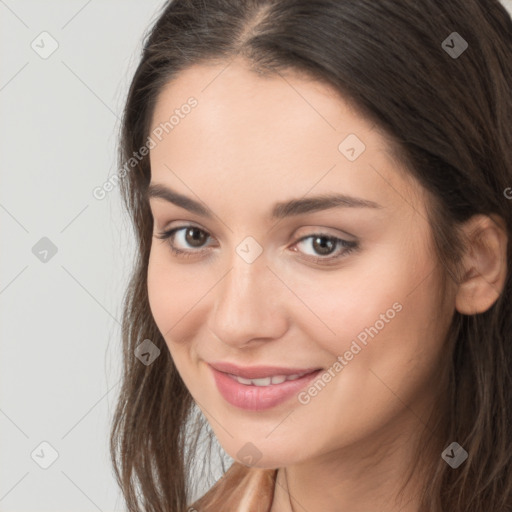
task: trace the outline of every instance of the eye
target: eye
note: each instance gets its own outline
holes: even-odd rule
[[[205,251],[204,249],[193,251],[185,250],[177,248],[175,244],[175,240],[177,233],[184,231],[182,238],[186,243],[190,243],[194,247],[200,247],[201,245],[208,236],[207,232],[193,225],[186,225],[188,226],[179,227],[164,231],[155,236],[159,239],[167,240],[172,253],[178,256],[187,258]]]
[[[292,251],[298,252],[295,246],[302,244],[307,247],[306,241],[311,239],[309,246],[317,253],[312,255],[306,253],[306,260],[321,264],[328,264],[344,257],[359,247],[358,242],[345,240],[334,236],[322,233],[316,233],[303,237],[295,243]],[[178,257],[183,258],[189,258],[210,251],[202,246],[210,236],[206,231],[193,225],[187,225],[166,230],[154,236],[159,239],[168,240],[168,244],[172,253]],[[184,249],[177,247],[176,240],[180,241],[178,245],[195,248],[195,250],[187,248]],[[330,255],[334,252],[334,256]]]
[[[334,236],[321,233],[316,233],[301,238],[295,245],[303,244],[307,240],[311,240],[306,246],[310,247],[317,253],[312,255],[308,255],[306,259],[321,264],[329,264],[338,260],[346,256],[350,253],[358,248],[358,242],[345,240]],[[330,255],[334,252],[334,256]],[[337,252],[335,249],[338,247]]]

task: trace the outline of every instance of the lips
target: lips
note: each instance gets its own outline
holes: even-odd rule
[[[323,369],[293,368],[286,368],[274,366],[247,367],[243,368],[232,364],[224,363],[215,363],[209,365],[213,375],[213,379],[219,392],[228,403],[238,408],[253,411],[265,410],[286,402],[296,395],[317,377]],[[276,378],[278,383],[271,383]],[[222,368],[228,372],[217,369]]]
[[[290,381],[298,379],[302,377],[308,373],[302,373],[304,374],[282,375],[274,375],[270,377],[259,378],[255,379],[249,379],[231,374],[227,374],[239,382],[244,385],[265,386],[280,384],[286,381]]]
[[[301,376],[311,373],[320,369],[319,367],[290,367],[268,366],[260,366],[242,367],[232,363],[224,362],[215,362],[213,363],[209,363],[211,367],[221,372],[225,373],[246,379],[262,379],[270,377],[281,376],[287,377],[296,375]]]

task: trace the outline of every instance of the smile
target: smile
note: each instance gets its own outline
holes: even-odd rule
[[[288,402],[305,388],[323,369],[311,370],[305,373],[295,373],[287,375],[278,374],[256,378],[247,378],[224,372],[210,366],[210,370],[213,375],[213,380],[220,394],[226,402],[240,409],[255,411],[266,410]]]
[[[249,379],[245,378],[235,375],[231,374],[227,374],[241,384],[245,385],[262,386],[267,386],[280,384],[286,381],[291,381],[296,380],[309,373],[302,373],[300,374],[295,374],[286,376],[284,375],[277,375],[269,377],[263,378]]]

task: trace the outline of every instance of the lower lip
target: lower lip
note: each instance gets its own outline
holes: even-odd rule
[[[232,405],[242,409],[257,411],[268,409],[276,406],[284,402],[299,392],[311,382],[322,370],[317,370],[298,379],[277,384],[266,386],[245,385],[240,383],[232,377],[211,367],[214,378],[219,391],[226,401]]]

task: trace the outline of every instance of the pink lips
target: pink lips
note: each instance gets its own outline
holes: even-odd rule
[[[317,368],[290,368],[263,366],[243,368],[229,363],[210,363],[210,367],[215,381],[220,393],[228,403],[242,409],[257,411],[271,408],[289,399],[310,383],[322,370]],[[296,379],[266,386],[247,385],[240,383],[235,379],[234,375],[249,379],[263,378],[280,375],[287,375],[306,374]]]
[[[273,366],[263,366],[241,367],[231,363],[223,362],[208,363],[215,369],[222,372],[227,373],[241,377],[250,379],[263,378],[278,375],[283,375],[287,376],[297,374],[311,373],[312,372],[319,369],[318,367],[300,368],[293,368]]]

